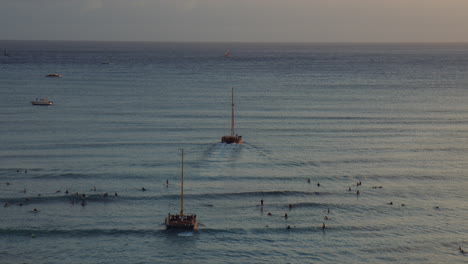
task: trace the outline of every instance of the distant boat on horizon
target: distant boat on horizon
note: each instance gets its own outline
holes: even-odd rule
[[[31,100],[32,105],[53,105],[54,103],[47,98],[49,97],[44,97],[46,98],[36,98],[36,100],[32,101]]]
[[[52,74],[47,74],[46,77],[59,78],[63,76],[60,74],[54,73]]]
[[[230,57],[230,53],[228,49],[226,49],[224,55],[226,57]]]
[[[198,227],[197,216],[194,214],[188,215],[184,215],[184,152],[182,148],[181,161],[182,166],[181,173],[181,202],[180,200],[181,205],[180,214],[171,214],[169,213],[165,220],[166,229],[181,229],[196,230]]]
[[[233,143],[242,144],[243,142],[242,136],[240,136],[236,134],[234,136],[234,92],[232,87],[232,91],[231,118],[231,128],[230,135],[224,136],[221,139],[221,143],[231,144]]]

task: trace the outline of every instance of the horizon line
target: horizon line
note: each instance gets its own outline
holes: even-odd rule
[[[11,42],[19,41],[32,42],[36,41],[39,42],[80,42],[84,43],[89,42],[98,42],[107,43],[111,42],[118,43],[165,43],[208,43],[213,44],[218,43],[222,44],[226,43],[249,44],[468,44],[468,41],[208,41],[201,41],[197,40],[193,41],[185,40],[68,40],[64,39],[60,40],[56,39],[52,40],[42,39],[0,39],[0,41]]]

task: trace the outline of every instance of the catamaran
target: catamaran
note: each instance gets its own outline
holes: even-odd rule
[[[234,92],[232,87],[232,100],[231,119],[231,130],[230,135],[224,136],[221,139],[221,143],[231,144],[233,143],[242,144],[243,140],[242,141],[242,136],[240,136],[236,134],[234,136]]]
[[[165,224],[167,229],[180,229],[197,230],[198,226],[197,218],[195,214],[187,215],[184,214],[184,153],[182,149],[182,159],[181,182],[181,207],[180,214],[171,214],[169,213],[165,220]]]

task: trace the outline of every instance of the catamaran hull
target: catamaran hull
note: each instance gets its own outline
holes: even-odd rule
[[[169,215],[166,219],[165,221],[166,229],[180,229],[191,230],[195,230],[198,228],[198,224],[196,220],[196,216],[183,216],[182,219],[180,215]]]
[[[234,143],[238,144],[242,144],[243,142],[242,137],[240,136],[223,136],[221,140],[221,143],[232,144]]]
[[[38,102],[32,101],[32,103],[31,101],[32,105],[43,105],[47,106],[49,105],[53,105],[53,102]]]

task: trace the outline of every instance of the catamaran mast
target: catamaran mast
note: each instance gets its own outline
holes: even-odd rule
[[[234,96],[233,87],[232,90],[232,107],[231,122],[231,137],[234,136]]]
[[[183,212],[184,196],[184,185],[183,187],[184,179],[184,153],[182,148],[182,162],[181,179],[181,208],[180,215],[183,216]]]

